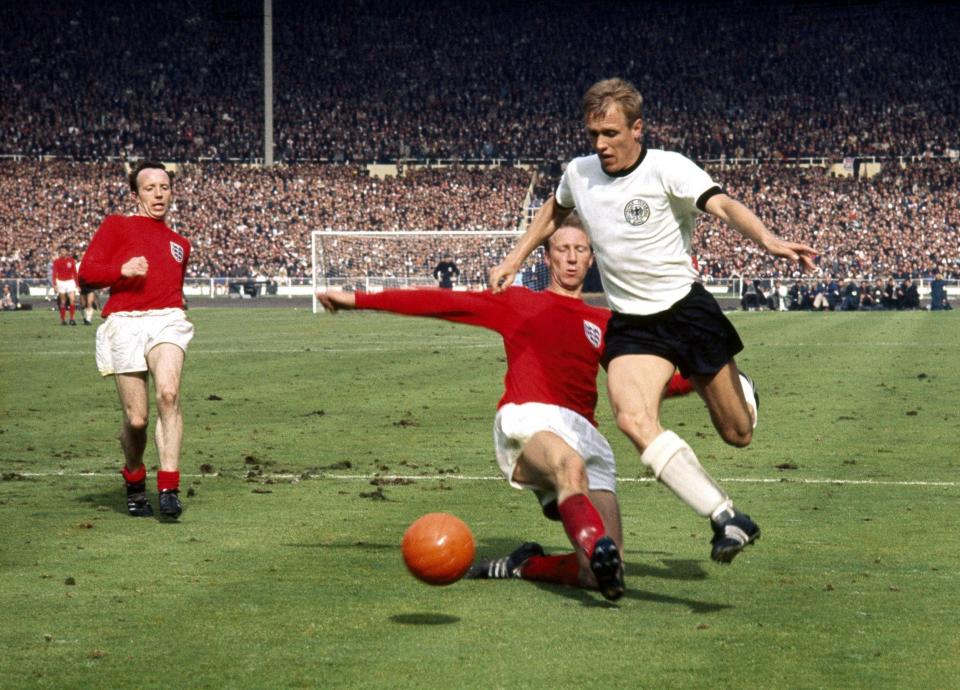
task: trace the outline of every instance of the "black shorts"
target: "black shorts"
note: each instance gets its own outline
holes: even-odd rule
[[[736,354],[743,350],[743,344],[732,323],[725,317],[716,300],[700,283],[694,283],[689,293],[665,311],[647,315],[626,314],[614,312],[607,326],[602,363],[605,369],[613,359],[621,355],[648,354],[659,356],[673,363],[684,377],[695,375],[710,376],[722,369]]]

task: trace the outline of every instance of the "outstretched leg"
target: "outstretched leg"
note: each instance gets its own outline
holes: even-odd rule
[[[759,536],[759,529],[752,523],[742,525],[740,531],[726,530],[726,524],[738,516],[729,497],[704,469],[690,446],[674,432],[663,429],[660,423],[659,410],[663,388],[673,373],[673,363],[653,355],[624,355],[611,360],[608,370],[608,391],[618,426],[631,440],[640,453],[642,462],[651,469],[658,480],[669,488],[685,503],[701,516],[710,518],[714,533],[711,557],[722,562],[729,562],[740,550]],[[704,384],[705,399],[715,399],[717,409],[711,408],[711,415],[716,421],[730,422],[729,426],[720,425],[733,441],[748,443],[752,434],[752,425],[738,380],[735,366],[732,362]],[[699,386],[700,380],[695,377],[694,382]]]

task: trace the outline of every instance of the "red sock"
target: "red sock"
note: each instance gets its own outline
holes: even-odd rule
[[[65,319],[66,311],[66,307],[64,306],[60,306],[59,309],[61,320],[62,321],[66,320]]]
[[[75,313],[76,309],[75,304],[70,304],[69,310],[70,312],[70,317],[73,321],[75,317]]]
[[[668,385],[665,393],[665,397],[671,397],[685,395],[693,391],[694,387],[690,381],[682,376],[678,373],[675,373]]]
[[[605,530],[602,519],[590,500],[585,494],[576,494],[563,501],[558,507],[565,530],[568,536],[575,545],[580,547],[588,557],[592,556],[596,541],[605,535]]]
[[[555,583],[573,586],[579,586],[579,565],[575,553],[561,555],[539,556],[533,556],[526,560],[521,568],[521,575],[522,579]]]
[[[180,475],[179,471],[167,471],[159,470],[157,473],[157,483],[158,491],[173,490],[178,490],[179,486]]]
[[[131,471],[125,465],[122,470],[122,474],[127,484],[135,484],[144,482],[146,478],[146,471],[145,466],[141,464],[137,470]]]

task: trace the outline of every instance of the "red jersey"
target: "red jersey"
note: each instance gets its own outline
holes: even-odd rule
[[[84,286],[95,288],[110,287],[110,296],[102,312],[103,317],[118,311],[141,311],[169,308],[183,308],[183,282],[190,249],[188,241],[161,222],[145,216],[123,216],[111,215],[105,219],[91,241],[80,265],[79,279]],[[148,263],[147,275],[127,278],[121,275],[121,266],[130,259],[139,256],[145,257]]]
[[[512,287],[497,295],[490,292],[457,292],[442,289],[400,290],[356,294],[356,308],[373,309],[409,315],[429,316],[491,329],[502,335],[507,361],[504,394],[498,404],[536,402],[560,406],[573,410],[597,425],[594,414],[597,402],[596,380],[606,327],[610,314],[608,310],[591,306],[578,299],[547,292],[536,293],[520,287]]]
[[[74,258],[69,256],[65,257],[59,257],[53,261],[52,268],[52,277],[54,281],[67,281],[72,280],[76,281],[78,279],[76,262]]]

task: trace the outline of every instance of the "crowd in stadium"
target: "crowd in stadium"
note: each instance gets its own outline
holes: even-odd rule
[[[246,276],[253,272],[274,278],[310,275],[310,230],[516,230],[534,171],[508,167],[480,170],[454,168],[409,170],[404,176],[377,178],[358,165],[280,165],[268,170],[250,166],[208,164],[184,166],[176,181],[175,223],[195,247],[189,270],[192,276]],[[828,275],[878,277],[928,277],[939,268],[947,278],[960,278],[960,165],[945,160],[900,166],[894,163],[869,180],[829,176],[823,168],[801,168],[776,165],[711,168],[711,174],[728,192],[756,210],[779,235],[818,247],[820,269]],[[0,235],[0,270],[4,277],[43,277],[56,246],[64,243],[79,257],[100,221],[107,213],[128,213],[132,204],[120,164],[51,161],[0,163],[0,225],[21,230]],[[775,262],[728,229],[704,215],[694,237],[694,251],[706,281],[738,275],[793,277],[795,268]],[[369,253],[375,260],[341,258],[355,275],[362,266],[403,276],[408,257],[385,257],[371,241]],[[542,172],[537,195],[549,194],[557,180]],[[448,242],[448,248],[461,263],[467,261],[473,245],[459,249]],[[434,264],[442,250],[438,245],[418,260],[425,266]]]
[[[801,4],[715,3],[510,3],[499,0],[458,3],[411,1],[302,3],[274,0],[274,110],[278,160],[370,161],[404,158],[543,158],[564,160],[586,149],[576,110],[584,88],[598,78],[617,74],[633,81],[645,96],[648,145],[679,151],[696,160],[745,157],[944,154],[959,149],[956,124],[960,111],[955,65],[960,64],[960,10],[947,4],[889,6],[877,13],[869,5],[805,7]],[[4,4],[0,17],[8,35],[32,37],[22,45],[1,42],[0,154],[65,155],[83,158],[163,156],[176,161],[262,157],[263,77],[261,2],[241,0],[227,4],[168,0],[154,10],[79,0],[69,3]],[[157,46],[145,56],[142,45]]]
[[[518,229],[533,192],[533,206],[556,186],[561,161],[589,150],[577,109],[582,89],[598,76],[621,75],[633,80],[645,95],[646,145],[675,150],[703,163],[728,192],[755,210],[778,235],[818,247],[823,275],[876,277],[960,277],[960,174],[957,161],[960,97],[953,66],[960,63],[960,11],[948,6],[893,5],[880,14],[865,6],[830,6],[811,12],[794,5],[601,3],[603,22],[592,4],[509,3],[495,0],[445,5],[427,2],[274,2],[276,167],[249,165],[262,156],[261,2],[249,0],[223,5],[170,0],[152,12],[80,0],[0,8],[0,18],[12,36],[32,36],[24,46],[0,41],[0,91],[0,218],[0,271],[3,277],[43,278],[56,247],[63,243],[79,257],[105,214],[131,212],[121,160],[149,156],[180,163],[173,220],[194,246],[189,275],[287,279],[310,272],[311,229],[384,230]],[[705,218],[692,246],[706,281],[741,275],[793,278],[795,268],[771,260],[731,231]],[[375,178],[359,163],[410,158],[537,160],[531,167],[423,168],[401,163],[400,177]],[[836,162],[847,156],[878,157],[883,170],[871,179],[834,178],[822,167],[796,167],[783,162],[797,156]],[[341,257],[329,271],[351,276],[370,267],[400,275],[412,259],[386,256],[373,242],[362,257]],[[466,241],[450,247],[461,264],[495,258]],[[438,245],[418,261],[426,267],[441,250]],[[902,168],[895,156],[924,156]],[[749,165],[729,165],[738,158],[758,158]],[[465,278],[483,276],[480,267],[465,272]],[[144,56],[142,44],[159,48]]]
[[[815,246],[821,253],[817,263],[824,274],[868,278],[889,276],[917,278],[931,276],[937,268],[953,277],[960,277],[960,168],[957,164],[919,163],[903,168],[891,164],[870,180],[832,179],[820,169],[769,170],[758,166],[714,174],[734,195],[754,210],[780,235]],[[699,228],[695,251],[705,276],[745,275],[794,276],[792,267],[781,261],[772,264],[767,257],[707,215]]]
[[[378,179],[359,166],[308,165],[276,166],[268,170],[251,166],[208,164],[183,166],[175,181],[175,228],[190,239],[193,249],[189,270],[191,276],[244,277],[254,273],[275,277],[310,275],[310,231],[317,230],[397,231],[402,230],[465,230],[517,228],[531,174],[516,167],[474,171],[461,168],[412,170],[401,176]],[[57,161],[39,163],[28,161],[0,163],[0,227],[20,229],[16,233],[0,233],[0,271],[4,277],[44,277],[55,249],[62,243],[79,257],[105,214],[131,212],[132,202],[121,164]]]
[[[872,178],[832,176],[822,167],[791,167],[778,164],[747,166],[706,166],[713,177],[726,191],[755,211],[780,236],[814,246],[822,253],[817,262],[822,272],[828,275],[927,277],[939,268],[948,278],[960,278],[960,164],[946,161],[925,161],[902,166],[893,161]],[[737,275],[795,277],[795,268],[772,258],[708,215],[704,215],[693,239],[693,252],[706,281]],[[540,202],[556,188],[557,176],[544,175],[535,187],[535,204]]]

